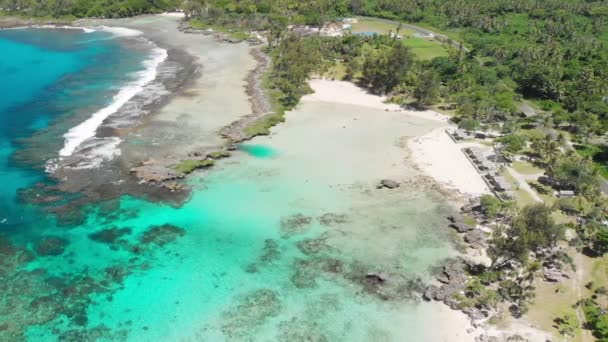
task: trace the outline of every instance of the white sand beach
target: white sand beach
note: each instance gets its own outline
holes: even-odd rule
[[[414,137],[408,141],[408,146],[411,151],[412,160],[422,172],[431,177],[441,185],[466,197],[473,197],[490,192],[482,178],[460,150],[461,146],[454,143],[445,132],[448,124],[448,116],[431,111],[421,111],[405,110],[395,104],[385,103],[386,98],[368,93],[363,89],[349,82],[320,79],[312,79],[309,84],[316,93],[303,97],[302,102],[313,101],[329,102],[355,105],[397,112],[406,116],[426,119],[446,124],[421,137]]]
[[[448,117],[431,111],[420,112],[405,110],[396,105],[385,103],[383,97],[373,95],[348,82],[313,79],[309,83],[315,93],[303,97],[301,105],[286,114],[286,122],[274,128],[272,136],[255,138],[255,142],[280,147],[281,159],[286,160],[294,172],[288,177],[307,182],[307,177],[324,179],[329,187],[337,188],[347,194],[357,218],[349,227],[347,238],[342,234],[328,234],[327,243],[352,255],[361,255],[390,271],[391,266],[382,264],[388,260],[393,260],[403,253],[403,243],[414,238],[410,229],[394,230],[387,227],[411,226],[424,227],[435,223],[421,221],[425,215],[410,215],[412,222],[404,223],[394,211],[396,207],[403,212],[415,211],[424,212],[432,204],[418,194],[426,185],[420,182],[416,174],[428,172],[423,166],[431,164],[438,182],[443,180],[464,188],[463,193],[477,194],[484,191],[482,180],[453,142],[443,133],[447,141],[440,139],[438,144],[433,140],[424,145],[425,149],[414,149],[410,154],[408,147],[410,139],[419,139],[423,133],[433,134],[444,131]],[[424,302],[417,304],[415,323],[426,330],[425,336],[416,336],[424,340],[465,342],[472,340],[485,331],[472,327],[467,316],[438,302]],[[401,182],[404,186],[391,191],[373,190],[375,182],[386,177]],[[425,267],[421,262],[412,260],[408,267],[416,269]],[[404,313],[393,313],[393,320],[409,317]],[[479,182],[467,183],[466,178],[479,178]],[[428,257],[419,253],[416,258],[424,259]],[[430,322],[435,322],[436,329],[431,328]],[[407,156],[415,154],[415,160]],[[407,197],[409,202],[400,202]],[[446,179],[446,170],[450,170]]]
[[[408,145],[412,153],[412,159],[422,171],[430,176],[443,186],[460,194],[464,197],[470,198],[491,193],[482,178],[462,152],[461,149],[467,144],[456,144],[446,133],[446,127],[441,127],[421,137],[414,138],[410,140]]]

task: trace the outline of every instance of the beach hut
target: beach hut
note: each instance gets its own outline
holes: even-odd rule
[[[558,197],[561,198],[571,198],[575,196],[575,195],[574,191],[570,190],[560,190],[558,193]]]

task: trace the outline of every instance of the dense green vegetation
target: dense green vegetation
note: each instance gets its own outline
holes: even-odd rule
[[[607,309],[600,306],[595,300],[591,299],[586,299],[582,302],[583,310],[586,319],[589,326],[592,330],[595,337],[601,342],[608,342],[608,318]]]
[[[10,15],[24,15],[38,17],[53,17],[57,18],[66,17],[95,17],[112,18],[132,16],[141,14],[152,13],[159,13],[168,10],[179,8],[182,4],[182,0],[46,0],[42,1],[30,0],[0,0],[0,8],[6,13]]]

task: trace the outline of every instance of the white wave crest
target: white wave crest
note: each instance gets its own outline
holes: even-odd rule
[[[122,27],[121,27],[99,26],[98,29],[112,34],[117,37],[134,37],[143,34],[142,32],[137,30],[123,27]]]
[[[157,47],[153,49],[151,58],[143,62],[145,69],[137,73],[136,80],[126,85],[115,95],[111,104],[95,113],[87,120],[69,130],[64,136],[65,140],[64,146],[59,152],[60,157],[66,157],[72,155],[78,148],[82,144],[88,139],[94,137],[97,129],[103,122],[107,118],[118,110],[137,94],[143,90],[145,86],[156,78],[158,66],[167,58],[167,51]]]
[[[49,25],[51,24],[47,25],[36,25],[20,26],[8,28],[1,28],[3,29],[12,30],[31,29],[29,28],[42,29],[54,29],[75,30],[80,30],[84,32],[85,33],[91,33],[96,31],[95,29],[86,27],[72,26]]]

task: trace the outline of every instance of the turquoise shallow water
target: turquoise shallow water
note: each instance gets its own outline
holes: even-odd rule
[[[41,142],[51,146],[36,155],[41,159],[53,157],[61,143],[61,135],[74,123],[108,102],[109,95],[125,82],[124,75],[137,69],[143,57],[116,40],[100,39],[104,34],[45,30],[25,32],[0,31],[0,48],[10,48],[16,55],[2,60],[4,70],[13,68],[14,79],[28,79],[22,90],[0,79],[3,91],[16,93],[0,106],[3,131],[0,176],[3,183],[0,232],[0,340],[5,341],[171,341],[175,340],[198,341],[434,341],[433,320],[421,312],[413,292],[429,274],[429,268],[451,254],[442,217],[450,210],[431,190],[412,184],[390,193],[369,192],[373,184],[338,186],[313,172],[316,163],[296,160],[323,153],[294,151],[280,142],[247,144],[211,172],[192,177],[193,196],[180,208],[126,196],[112,201],[92,204],[83,210],[83,220],[72,224],[61,224],[39,206],[23,203],[17,196],[18,189],[44,180],[44,174],[22,159],[14,160],[15,153]],[[364,276],[369,272],[380,270],[390,274],[392,285],[380,288]],[[17,53],[41,61],[40,78]],[[351,166],[337,164],[331,171],[336,178],[349,171]],[[46,46],[50,36],[62,44]],[[128,59],[116,57],[129,52]],[[22,137],[34,137],[23,144]]]

